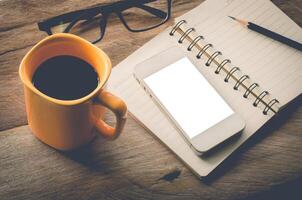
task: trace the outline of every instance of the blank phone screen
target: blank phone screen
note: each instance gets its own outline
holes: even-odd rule
[[[205,78],[196,68],[186,56],[172,64],[144,78],[144,81],[159,101],[164,108],[177,123],[182,130],[191,138],[203,132],[234,113],[230,107]]]

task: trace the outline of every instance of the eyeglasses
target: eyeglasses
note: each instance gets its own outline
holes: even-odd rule
[[[100,41],[104,36],[108,18],[111,13],[115,13],[127,29],[132,32],[140,32],[149,30],[157,27],[169,20],[171,13],[171,8],[172,0],[125,0],[106,5],[85,9],[72,12],[57,16],[38,23],[39,30],[44,31],[49,35],[61,32],[76,34],[88,40],[94,44]]]

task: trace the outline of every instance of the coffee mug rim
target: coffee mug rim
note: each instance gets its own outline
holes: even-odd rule
[[[47,100],[56,104],[62,105],[69,106],[80,104],[91,99],[92,98],[99,92],[106,83],[108,80],[111,73],[112,66],[109,58],[106,53],[94,45],[82,38],[78,36],[72,34],[66,33],[58,33],[53,35],[52,35],[45,38],[40,41],[29,50],[23,58],[20,64],[19,69],[19,76],[24,85],[30,89],[33,92]],[[91,92],[87,95],[78,99],[70,100],[62,100],[51,97],[45,94],[40,91],[33,85],[32,81],[30,81],[23,76],[25,76],[23,68],[24,68],[24,63],[28,58],[34,51],[45,43],[50,40],[56,39],[57,38],[64,38],[76,40],[80,42],[83,42],[87,44],[92,46],[95,50],[99,52],[104,59],[105,71],[103,72],[106,79],[102,79],[102,83],[99,82],[97,87]],[[100,76],[99,73],[98,76]]]

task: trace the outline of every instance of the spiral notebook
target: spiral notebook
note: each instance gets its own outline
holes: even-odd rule
[[[200,177],[205,177],[270,119],[292,100],[301,94],[302,78],[302,56],[301,52],[244,28],[228,18],[229,15],[248,20],[282,34],[297,41],[302,42],[302,29],[270,1],[266,0],[208,0],[188,13],[176,19],[174,25],[158,35],[114,68],[111,79],[108,86],[111,91],[125,100],[132,116],[178,156],[196,174]],[[199,157],[194,153],[171,123],[136,81],[133,75],[133,70],[136,65],[171,47],[182,49],[184,54],[201,72],[233,109],[243,117],[246,123],[246,127],[240,137],[207,157]]]

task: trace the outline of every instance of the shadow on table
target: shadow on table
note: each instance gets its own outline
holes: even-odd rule
[[[283,200],[287,199],[294,200],[301,200],[302,198],[302,192],[301,188],[302,184],[302,177],[299,178],[294,180],[293,180],[284,184],[282,184],[274,186],[268,191],[258,194],[251,196],[244,200]]]
[[[112,170],[111,164],[110,164],[113,159],[112,155],[107,157],[105,152],[104,154],[104,142],[106,142],[102,138],[97,136],[96,138],[89,143],[75,150],[66,152],[60,151],[61,154],[76,162],[81,164],[90,170],[98,172],[105,173],[111,170]],[[103,157],[106,156],[106,158]]]
[[[296,98],[282,110],[276,116],[271,119],[250,138],[238,149],[230,156],[210,174],[206,178],[202,179],[202,182],[208,185],[210,185],[216,180],[221,177],[229,171],[234,166],[240,161],[242,154],[255,145],[260,141],[271,135],[274,131],[278,129],[287,122],[294,113],[302,104],[302,94]],[[209,156],[217,151],[221,150],[224,146],[237,139],[236,136],[229,141],[221,146],[215,149],[215,151],[211,152],[205,156]],[[301,180],[298,181],[302,182]]]

